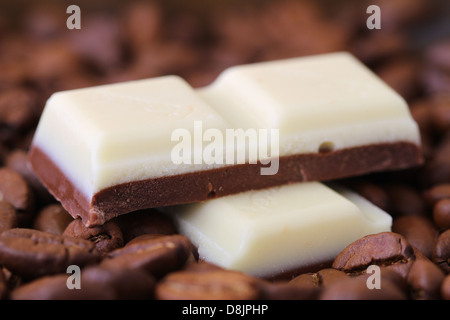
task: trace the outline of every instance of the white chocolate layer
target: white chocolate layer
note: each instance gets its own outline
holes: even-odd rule
[[[318,182],[311,182],[287,185],[258,191],[251,191],[193,204],[172,207],[163,209],[172,213],[176,219],[180,232],[188,237],[198,249],[200,258],[225,268],[241,271],[255,276],[264,277],[276,276],[280,273],[330,261],[350,243],[368,234],[390,231],[392,220],[391,216],[358,195],[347,190],[331,188]]]
[[[47,154],[77,188],[88,198],[101,190],[118,184],[226,166],[235,164],[224,160],[220,163],[210,163],[203,157],[208,141],[198,144],[193,143],[192,154],[204,161],[200,163],[174,163],[171,152],[178,142],[172,140],[172,135],[176,129],[187,130],[195,140],[195,121],[201,122],[203,135],[209,129],[214,129],[226,136],[225,129],[279,129],[278,151],[273,149],[268,155],[276,154],[280,156],[317,152],[324,143],[336,150],[379,143],[404,142],[420,143],[418,127],[412,118],[404,100],[352,56],[345,53],[335,53],[303,58],[298,58],[233,67],[226,71],[211,86],[195,90],[179,77],[171,76],[55,93],[48,101],[37,129],[33,144]],[[263,160],[258,152],[260,139],[257,143],[243,146],[249,150],[245,155],[245,161]],[[225,142],[224,158],[239,151],[241,147],[230,148]]]

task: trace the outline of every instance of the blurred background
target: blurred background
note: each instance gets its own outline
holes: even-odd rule
[[[26,149],[46,100],[53,92],[81,87],[174,74],[182,76],[194,87],[204,86],[212,82],[221,71],[233,65],[345,50],[353,53],[404,97],[418,116],[425,107],[415,105],[435,103],[436,98],[448,94],[450,86],[450,0],[345,0],[341,1],[283,0],[226,0],[214,1],[206,0],[116,1],[16,0],[12,2],[0,1],[0,150],[21,147]],[[366,26],[367,6],[377,4],[381,10],[381,30],[369,30]],[[69,15],[65,10],[74,3],[81,8],[81,30],[70,30],[65,26]],[[422,129],[427,124],[418,118]],[[448,108],[443,113],[450,119]],[[424,133],[426,140],[434,141]]]

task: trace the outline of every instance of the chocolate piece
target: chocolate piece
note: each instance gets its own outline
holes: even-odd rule
[[[33,168],[44,184],[75,218],[80,216],[87,226],[102,224],[117,215],[145,208],[192,202],[243,191],[299,181],[328,180],[384,170],[402,169],[421,164],[420,139],[417,125],[412,118],[404,100],[353,57],[345,52],[312,57],[292,59],[234,67],[222,73],[214,83],[207,87],[195,90],[178,77],[170,76],[56,93],[48,101],[31,147],[30,160]],[[220,137],[227,139],[223,144],[206,145],[206,140],[217,142]],[[179,147],[187,142],[190,150]],[[260,131],[252,136],[257,127]],[[230,127],[237,131],[230,133]],[[238,184],[235,177],[241,177]]]
[[[356,239],[366,235],[390,230],[392,220],[390,216],[361,197],[349,191],[338,189],[334,190],[317,182],[286,185],[257,191],[251,191],[194,204],[162,209],[173,213],[181,233],[187,236],[198,249],[200,258],[223,267],[247,273],[258,277],[273,278],[293,270],[303,269],[332,260],[339,252]]]

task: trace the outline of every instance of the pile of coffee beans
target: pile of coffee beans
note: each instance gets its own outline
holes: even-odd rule
[[[203,7],[193,0],[192,5],[177,6],[171,1],[141,1],[111,2],[108,9],[80,1],[81,29],[68,30],[66,7],[55,2],[31,1],[28,8],[19,10],[12,4],[0,5],[0,299],[264,299],[269,300],[308,299],[450,299],[450,31],[443,35],[437,21],[449,21],[447,1],[414,0],[338,1],[281,0],[277,1],[232,1]],[[207,85],[223,70],[233,65],[309,55],[342,50],[352,52],[406,99],[421,132],[425,162],[423,167],[400,172],[382,173],[342,181],[394,217],[392,231],[363,237],[346,247],[329,266],[282,280],[259,279],[239,272],[226,270],[199,260],[195,249],[188,238],[178,233],[171,218],[153,209],[127,214],[100,226],[89,229],[69,215],[41,184],[28,165],[27,152],[46,99],[55,91],[172,74],[180,75],[195,87]],[[368,29],[366,8],[373,3],[381,8],[381,29]],[[378,269],[380,280],[374,278]]]

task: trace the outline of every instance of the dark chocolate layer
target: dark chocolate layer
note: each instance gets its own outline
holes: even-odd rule
[[[40,178],[42,182],[73,217],[81,217],[87,226],[99,225],[119,215],[142,209],[195,202],[245,191],[265,188],[290,183],[305,181],[325,181],[356,176],[374,172],[403,169],[421,165],[423,161],[420,148],[416,144],[404,142],[371,145],[345,149],[323,153],[303,154],[280,157],[278,174],[272,175],[260,175],[262,164],[244,164],[209,170],[157,178],[126,183],[107,188],[97,193],[90,199],[86,199],[67,178],[48,156],[37,147],[33,147],[30,151],[30,160],[33,169]]]

